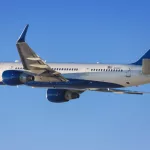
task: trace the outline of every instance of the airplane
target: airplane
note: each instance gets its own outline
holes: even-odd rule
[[[29,25],[27,24],[24,29],[17,41],[16,45],[21,61],[22,62],[17,62],[9,63],[5,62],[0,64],[0,85],[16,86],[20,85],[24,85],[29,86],[35,88],[46,88],[47,90],[46,96],[49,101],[57,103],[67,102],[71,100],[79,98],[82,93],[86,91],[108,92],[112,93],[123,94],[132,94],[143,95],[149,92],[145,92],[126,90],[122,88],[136,86],[150,83],[150,50],[144,55],[136,62],[129,64],[121,65],[123,64],[105,64],[99,63],[95,64],[65,63],[47,63],[39,56],[34,52],[26,42],[26,35]]]

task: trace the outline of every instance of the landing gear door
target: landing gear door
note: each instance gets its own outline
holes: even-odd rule
[[[131,77],[131,69],[129,68],[126,72],[126,77]]]

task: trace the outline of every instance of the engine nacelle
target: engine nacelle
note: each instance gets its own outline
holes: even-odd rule
[[[49,101],[57,103],[66,102],[70,101],[68,100],[79,98],[80,96],[78,93],[67,90],[59,89],[48,89],[47,91],[47,95],[46,96]]]
[[[7,70],[5,71],[4,71],[2,75],[3,83],[7,85],[14,86],[23,84],[30,81],[34,81],[34,76],[29,75],[21,71],[17,70]]]

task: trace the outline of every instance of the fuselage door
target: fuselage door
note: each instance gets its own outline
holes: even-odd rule
[[[126,72],[126,77],[131,77],[131,69],[129,68]]]
[[[88,77],[90,70],[90,68],[86,68],[85,71],[85,72]]]

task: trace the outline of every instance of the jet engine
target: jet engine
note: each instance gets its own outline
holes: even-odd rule
[[[7,85],[14,86],[24,84],[27,82],[34,81],[34,76],[30,75],[27,74],[22,71],[16,70],[7,70],[2,73],[2,77],[3,83]]]
[[[68,102],[69,100],[79,98],[80,96],[78,93],[67,90],[61,89],[48,89],[47,92],[47,96],[46,94],[47,99],[51,102],[60,103],[64,102]]]

